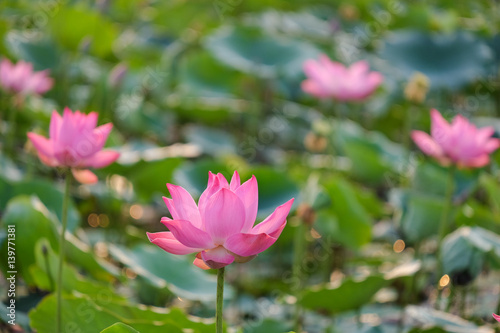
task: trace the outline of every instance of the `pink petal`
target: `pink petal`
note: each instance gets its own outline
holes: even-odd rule
[[[301,84],[301,87],[303,91],[311,95],[315,96],[319,98],[326,98],[331,97],[330,92],[319,85],[314,81],[310,79],[306,79],[308,80],[304,80]]]
[[[70,109],[66,107],[63,112],[63,115],[59,133],[58,142],[67,146],[71,146],[75,141],[78,137],[79,139],[78,130],[74,122],[74,118],[73,113]]]
[[[189,193],[185,189],[180,186],[173,185],[171,184],[167,184],[167,187],[172,197],[173,203],[176,212],[178,216],[176,219],[186,220],[191,222],[195,227],[200,228],[202,227],[202,222],[198,208],[195,202]]]
[[[496,320],[500,322],[500,316],[496,314],[492,314],[492,315],[494,318]]]
[[[209,172],[209,178],[207,187],[203,193],[201,195],[198,202],[198,206],[200,214],[202,217],[204,215],[204,211],[206,206],[206,204],[209,198],[218,191],[221,187],[220,188],[219,178],[211,172]]]
[[[53,144],[50,140],[42,136],[32,132],[30,132],[26,134],[30,140],[39,153],[40,153],[48,157],[52,157],[54,155]]]
[[[250,233],[255,234],[265,233],[271,235],[280,229],[286,221],[288,215],[294,201],[293,198],[276,208],[274,212],[270,215],[263,221],[250,230]]]
[[[500,146],[500,139],[493,138],[489,140],[488,140],[484,146],[483,148],[485,152],[489,154],[493,152],[499,148]]]
[[[450,125],[435,108],[430,111],[431,115],[431,135],[435,142],[442,146],[442,145],[447,143],[450,139],[451,129]]]
[[[96,152],[102,149],[113,127],[113,124],[109,123],[108,123],[95,128],[92,132],[92,137],[91,142],[93,146],[92,152]],[[89,124],[84,123],[84,128],[88,127],[92,121],[91,117]],[[89,137],[85,139],[89,140]]]
[[[211,239],[210,235],[206,232],[194,226],[190,221],[184,220],[166,220],[162,219],[162,223],[169,229],[177,240],[184,245],[188,247],[193,248],[209,249],[214,247],[214,244]]]
[[[440,157],[444,155],[442,148],[426,133],[421,131],[415,131],[412,131],[411,136],[413,140],[420,149],[426,154],[435,157]]]
[[[116,161],[119,157],[120,153],[110,150],[103,150],[105,151],[100,151],[90,157],[83,160],[82,165],[86,167],[101,168],[105,167]]]
[[[235,258],[230,254],[229,254],[227,250],[221,246],[207,251],[201,251],[201,257],[207,266],[213,269],[218,269],[226,266],[232,263]]]
[[[98,114],[95,112],[90,112],[90,113],[86,115],[86,117],[84,121],[84,126],[85,130],[90,131],[94,130],[96,128],[97,124]]]
[[[324,54],[323,54],[319,56],[319,62],[323,67],[326,72],[333,77],[337,77],[342,75],[346,73],[346,67],[341,63],[330,60],[330,58]]]
[[[60,129],[62,124],[62,118],[57,111],[54,110],[52,114],[51,120],[50,123],[50,131],[49,133],[51,140],[57,141],[59,136]]]
[[[365,73],[369,71],[369,65],[367,61],[362,60],[357,62],[356,62],[351,65],[348,70],[350,76],[355,77],[364,75]]]
[[[74,177],[77,181],[83,184],[92,184],[97,182],[98,180],[97,176],[94,173],[87,169],[78,169],[72,168],[71,170]]]
[[[239,197],[229,189],[223,188],[208,199],[204,212],[205,229],[210,235],[214,243],[219,245],[223,244],[228,237],[234,234],[241,232],[245,222],[245,208]]]
[[[486,166],[490,161],[489,155],[485,154],[482,155],[475,158],[469,159],[465,161],[459,161],[459,164],[464,166],[467,167],[478,168]]]
[[[225,177],[220,173],[219,173],[216,175],[219,181],[220,187],[229,188],[229,184]]]
[[[239,233],[241,234],[236,234],[228,238],[223,246],[230,251],[240,256],[245,257],[255,255],[265,250],[275,243],[277,239],[268,235],[264,233],[257,234]]]
[[[60,166],[58,160],[53,157],[50,157],[38,152],[39,159],[40,159],[42,163],[46,165],[51,167],[55,167]]]
[[[257,181],[255,176],[253,176],[238,188],[236,189],[235,194],[239,197],[243,204],[245,209],[245,223],[242,229],[242,232],[248,232],[253,226],[255,222],[258,210],[258,186]]]
[[[176,210],[172,199],[166,197],[162,197],[170,213],[174,220],[178,220],[182,218],[179,217],[179,215]]]
[[[187,247],[179,242],[173,235],[171,232],[159,232],[155,233],[147,233],[149,241],[158,246],[167,252],[177,255],[183,255],[201,251],[203,249],[199,249]]]
[[[209,175],[207,187],[208,188],[212,186],[216,178],[216,176],[210,171],[209,170]]]
[[[491,137],[494,133],[495,131],[493,127],[491,126],[486,126],[488,127],[484,127],[477,130],[477,134],[476,135],[478,142],[485,141]]]
[[[233,191],[235,191],[241,184],[239,173],[236,171],[235,170],[231,180],[230,185],[230,189]]]
[[[372,90],[376,89],[383,81],[384,78],[382,74],[378,72],[372,71],[374,72],[370,72],[368,76],[368,83],[371,87]]]
[[[211,268],[206,264],[205,263],[201,258],[201,254],[200,253],[198,258],[198,256],[194,259],[193,264],[198,267],[202,269],[207,270]]]

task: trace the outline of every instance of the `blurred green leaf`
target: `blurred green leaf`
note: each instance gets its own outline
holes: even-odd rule
[[[437,234],[444,205],[444,200],[443,198],[417,192],[409,192],[407,194],[404,212],[401,222],[401,227],[406,238],[411,242],[418,242],[430,236]]]
[[[122,246],[112,245],[109,248],[110,253],[115,259],[128,267],[155,287],[159,289],[166,288],[179,297],[191,300],[210,301],[215,300],[216,282],[215,277],[198,268],[188,261],[183,257],[170,254],[166,252],[154,245],[145,245],[139,245],[130,250]],[[226,288],[225,296],[229,297],[231,294],[231,288]]]
[[[48,21],[53,35],[59,43],[71,50],[76,51],[81,47],[82,43],[89,43],[89,51],[93,54],[102,57],[108,57],[112,52],[112,45],[118,35],[118,30],[114,23],[96,11],[88,9],[82,6],[60,6],[53,17]]]
[[[23,236],[16,239],[16,254],[19,258],[16,264],[20,273],[29,285],[34,285],[34,278],[30,272],[30,266],[35,263],[35,245],[39,240],[43,238],[47,239],[51,247],[58,250],[59,246],[58,224],[50,213],[40,200],[34,196],[30,197],[23,195],[12,198],[8,204],[2,220],[2,229],[6,231],[9,225],[16,225],[16,233],[22,230]],[[66,260],[84,269],[95,278],[108,281],[112,279],[112,275],[116,274],[116,269],[111,265],[95,257],[88,245],[83,242],[68,232],[66,234]],[[6,271],[6,262],[1,261],[2,268]],[[2,245],[2,251],[6,251],[6,243]]]
[[[237,72],[222,65],[218,62],[207,52],[198,52],[186,55],[181,61],[179,69],[179,89],[182,94],[199,96],[214,97],[233,97],[235,92],[237,92],[238,85],[241,75]]]
[[[277,333],[290,332],[290,325],[282,321],[278,321],[273,319],[265,319],[256,323],[251,323],[244,325],[243,329],[243,333],[255,333],[270,332]]]
[[[226,131],[218,129],[195,125],[191,125],[186,128],[186,135],[189,142],[199,145],[204,153],[217,157],[218,156],[224,156],[230,154],[236,154],[236,143],[234,137]]]
[[[356,249],[366,244],[371,241],[372,222],[371,217],[357,198],[356,193],[352,185],[340,178],[322,180],[324,185],[330,197],[331,202],[331,206],[328,210],[330,217],[327,215],[322,215],[325,220],[319,218],[318,223],[333,224],[330,235],[336,241],[350,248]]]
[[[165,195],[167,192],[166,183],[169,183],[173,181],[173,175],[176,169],[183,161],[181,158],[167,158],[167,159],[156,161],[141,161],[133,166],[126,172],[127,178],[134,185],[134,189],[138,197],[146,202],[150,202],[154,196],[158,196]]]
[[[5,44],[10,53],[11,53],[19,59],[30,62],[34,65],[34,70],[56,69],[60,62],[61,56],[57,47],[53,42],[46,38],[39,38],[26,32],[22,32],[10,31],[5,38]]]
[[[380,184],[386,181],[386,176],[391,172],[399,172],[404,164],[407,163],[408,152],[399,144],[392,142],[381,133],[377,132],[367,132],[361,128],[358,124],[350,121],[344,121],[336,126],[341,126],[335,133],[334,142],[340,144],[342,150],[351,161],[351,172],[355,178],[375,184]]]
[[[16,270],[24,279],[28,285],[34,286],[34,279],[29,270],[30,266],[36,263],[34,250],[34,246],[40,238],[46,238],[53,244],[57,244],[57,234],[53,224],[47,214],[46,208],[43,205],[36,197],[18,196],[9,201],[5,213],[2,218],[2,229],[6,234],[8,226],[14,226],[16,238],[12,240],[15,245],[16,258],[15,265]],[[8,244],[5,240],[1,249],[1,264],[3,272],[9,271],[7,260],[8,256],[7,251]]]
[[[500,187],[497,179],[491,175],[486,173],[482,173],[479,178],[479,183],[480,181],[481,186],[485,188],[487,192],[489,201],[494,210],[497,214],[500,213]]]
[[[415,173],[412,185],[412,188],[422,193],[438,195],[444,198],[446,191],[449,168],[443,167],[434,163],[424,162],[418,164]],[[462,170],[454,170],[454,200],[462,199],[465,198],[477,188],[479,175],[480,171],[476,169]]]
[[[481,39],[468,32],[458,32],[446,34],[433,34],[411,31],[395,31],[385,39],[384,47],[381,52],[381,57],[388,62],[393,70],[392,75],[399,75],[402,80],[407,81],[415,71],[421,72],[430,78],[430,89],[438,89],[442,88],[457,89],[477,79],[488,75],[487,66],[493,59],[492,51]]]
[[[485,326],[481,327],[460,317],[447,313],[443,312],[427,307],[410,305],[406,307],[405,311],[407,316],[421,324],[424,327],[430,327],[434,326],[442,328],[445,332],[452,333],[461,333],[465,332],[470,333],[492,333],[495,331]],[[441,332],[435,330],[429,332]]]
[[[443,241],[441,249],[441,258],[443,265],[443,271],[452,276],[455,273],[467,272],[472,279],[478,276],[482,270],[485,261],[488,260],[493,263],[495,267],[500,267],[500,236],[492,232],[479,227],[461,227],[447,236]]]
[[[365,279],[360,281],[349,279],[344,280],[339,286],[335,287],[328,286],[314,287],[306,289],[299,303],[306,308],[317,310],[325,310],[331,313],[337,313],[349,310],[355,310],[360,308],[365,304],[371,301],[376,292],[389,284],[389,281],[380,276],[370,276]]]
[[[17,182],[11,182],[10,185],[11,190],[10,193],[10,197],[7,198],[0,197],[0,209],[5,208],[8,200],[12,197],[20,195],[36,195],[49,210],[58,217],[59,221],[61,220],[62,214],[63,191],[59,187],[54,185],[54,182],[40,179],[38,180],[32,180]],[[78,227],[80,219],[80,215],[73,202],[70,201],[68,209],[68,230],[72,232]]]
[[[100,332],[103,333],[139,333],[138,331],[129,326],[122,323],[116,323],[105,329]]]
[[[496,233],[500,233],[500,214],[494,209],[486,205],[480,203],[474,199],[469,199],[465,204],[461,206],[455,220],[457,226],[478,226]]]
[[[36,260],[36,264],[30,266],[30,271],[34,278],[37,287],[43,290],[52,291],[56,291],[57,282],[56,278],[57,276],[59,261],[58,254],[55,253],[47,239],[42,238],[35,244],[34,248]],[[105,297],[109,300],[122,301],[126,300],[121,296],[117,295],[112,289],[111,283],[104,283],[96,281],[82,275],[75,269],[70,261],[63,266],[63,287],[64,291],[69,293],[76,292],[92,297]],[[86,272],[92,272],[92,269],[87,269]]]
[[[182,333],[184,328],[192,328],[195,333],[213,332],[213,327],[210,332],[207,325],[203,325],[203,329],[199,329],[200,324],[186,320],[185,315],[180,312],[170,312],[160,309],[134,306],[126,303],[115,303],[104,297],[91,298],[86,296],[65,295],[63,298],[62,315],[63,320],[62,325],[66,329],[74,330],[78,329],[82,333],[93,333],[102,331],[117,322],[122,322],[130,326],[139,332],[158,333],[170,332],[175,333]],[[56,300],[54,295],[49,295],[33,310],[30,313],[30,317],[32,328],[36,329],[38,333],[53,333],[56,310]],[[186,322],[192,324],[186,326]]]
[[[259,29],[241,26],[223,26],[207,37],[204,42],[205,47],[221,62],[240,71],[263,78],[272,78],[282,74],[292,78],[296,78],[302,74],[302,65],[305,60],[318,57],[320,52],[316,47],[308,42],[280,37],[261,33]]]

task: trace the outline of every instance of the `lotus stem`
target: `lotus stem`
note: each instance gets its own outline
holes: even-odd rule
[[[59,260],[56,291],[57,289],[57,308],[56,333],[62,333],[62,300],[63,278],[64,253],[65,247],[65,234],[67,227],[67,214],[69,202],[70,191],[70,187],[72,179],[72,174],[69,168],[66,172],[65,186],[65,190],[64,194],[62,212],[62,227],[60,236],[59,255]]]
[[[223,297],[224,281],[224,277],[225,267],[223,267],[217,270],[217,286],[216,309],[216,333],[222,333],[223,331]]]

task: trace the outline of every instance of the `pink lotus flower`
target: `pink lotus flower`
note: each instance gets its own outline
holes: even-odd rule
[[[496,321],[497,320],[499,323],[500,321],[500,316],[496,314],[493,313],[492,315]]]
[[[364,99],[371,95],[374,91],[383,81],[383,76],[378,72],[374,71],[370,72],[368,63],[365,61],[360,61],[353,64],[348,68],[340,63],[331,61],[326,55],[321,55],[319,61],[311,60],[307,60],[303,66],[304,71],[308,79],[302,82],[302,88],[305,92],[320,98],[333,98],[339,101],[359,101]]]
[[[97,182],[97,176],[89,170],[84,168],[92,167],[95,168],[102,168],[114,162],[119,156],[119,152],[108,150],[102,150],[109,134],[113,126],[111,123],[96,127],[98,115],[96,112],[92,112],[87,115],[78,111],[73,113],[69,108],[64,108],[63,118],[55,111],[53,111],[50,124],[50,134],[49,139],[30,131],[27,135],[37,150],[40,159],[44,164],[54,167],[70,167],[75,178],[82,183],[93,183]]]
[[[413,131],[411,135],[413,140],[424,153],[437,159],[442,165],[446,166],[454,163],[461,167],[482,167],[488,164],[490,160],[488,155],[500,147],[500,140],[492,137],[494,133],[493,127],[478,128],[461,115],[457,115],[450,125],[437,110],[431,109],[431,136],[424,132],[420,131]]]
[[[0,85],[4,90],[22,95],[37,94],[42,94],[50,90],[53,84],[53,79],[48,76],[48,70],[36,72],[33,69],[33,65],[27,62],[21,61],[14,65],[7,59],[3,59],[0,63]]]
[[[161,222],[170,230],[169,232],[147,233],[149,240],[167,252],[178,255],[182,255],[198,252],[194,264],[203,269],[218,269],[235,262],[246,262],[252,259],[259,253],[265,250],[275,243],[286,224],[286,219],[293,202],[294,198],[280,206],[262,222],[254,226],[258,208],[258,188],[255,176],[241,185],[239,174],[235,171],[230,183],[225,178],[222,174],[214,174],[210,172],[207,188],[202,194],[197,205],[187,191],[183,187],[167,184],[173,199],[163,198],[173,218],[162,217]]]

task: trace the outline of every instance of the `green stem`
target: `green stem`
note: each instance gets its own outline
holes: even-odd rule
[[[52,271],[50,267],[48,256],[48,251],[46,246],[44,244],[42,250],[42,251],[44,258],[44,262],[46,271],[49,279],[50,289],[51,291],[55,290],[54,283],[52,275]]]
[[[223,299],[224,279],[224,275],[225,267],[223,267],[217,270],[217,286],[216,309],[216,333],[222,333],[223,331]]]
[[[446,185],[446,189],[445,200],[441,216],[439,227],[437,254],[437,265],[438,267],[437,274],[438,272],[437,279],[438,295],[436,305],[438,308],[441,300],[442,289],[439,289],[439,282],[444,273],[442,265],[441,250],[442,242],[448,232],[449,222],[449,215],[452,204],[453,195],[454,189],[454,180],[455,168],[453,165],[448,168],[448,175]]]
[[[448,179],[447,177],[445,200],[440,222],[439,228],[438,249],[438,253],[440,250],[441,244],[448,231],[449,221],[449,215],[452,204],[453,195],[454,189],[454,181],[455,167],[451,166],[448,170]]]
[[[302,312],[301,308],[299,304],[300,296],[300,292],[302,284],[302,267],[301,267],[306,245],[306,240],[305,235],[307,227],[301,220],[300,223],[296,228],[294,238],[294,258],[292,270],[293,277],[292,284],[292,291],[296,299],[295,309],[294,314],[294,331],[298,333],[302,331]]]
[[[411,131],[413,123],[413,116],[412,118],[413,113],[417,112],[417,108],[413,105],[412,104],[404,114],[404,129],[403,138],[404,148],[408,151],[410,151],[411,137]]]
[[[12,154],[13,157],[15,152],[14,145],[14,139],[16,128],[16,121],[17,107],[13,107],[9,109],[8,122],[8,131],[5,143],[5,151]]]
[[[72,175],[69,169],[66,172],[65,188],[62,211],[62,228],[60,237],[59,260],[57,280],[57,324],[56,322],[57,328],[56,333],[62,333],[62,300],[63,278],[63,264],[64,260],[65,238],[65,234],[67,226],[67,214],[69,202],[70,191],[70,187],[72,179]]]

